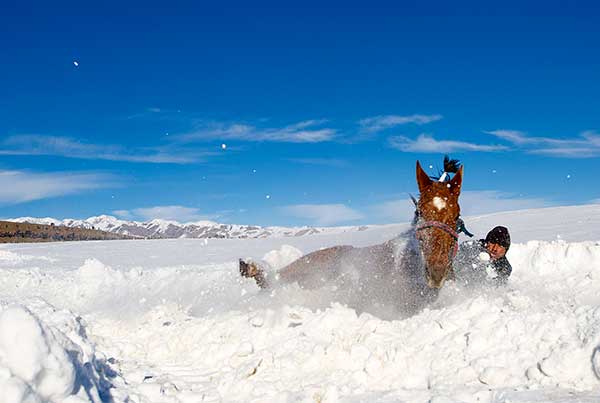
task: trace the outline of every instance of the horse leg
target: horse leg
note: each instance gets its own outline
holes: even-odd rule
[[[308,254],[291,263],[278,271],[276,279],[279,283],[286,284],[297,282],[303,288],[316,288],[323,282],[336,276],[341,265],[342,259],[354,247],[348,246],[336,246],[330,248],[319,250]],[[257,263],[240,259],[239,264],[240,273],[243,277],[254,278],[260,288],[270,288],[271,284],[264,269]]]
[[[255,262],[251,261],[245,261],[240,258],[239,261],[239,269],[241,276],[249,278],[254,278],[257,284],[261,288],[269,288],[269,283],[267,282],[265,270],[261,267]]]

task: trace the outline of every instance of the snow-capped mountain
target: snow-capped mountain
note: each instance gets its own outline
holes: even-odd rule
[[[225,224],[209,221],[204,221],[185,223],[159,219],[143,222],[122,220],[110,215],[101,215],[88,218],[84,220],[72,219],[59,220],[49,217],[43,218],[23,217],[6,220],[8,221],[72,227],[77,228],[95,229],[130,236],[144,238],[159,238],[163,239],[176,238],[257,238],[280,237],[296,237],[324,233],[328,234],[361,231],[367,229],[367,226],[353,226],[329,228],[307,227],[264,227],[248,225]]]

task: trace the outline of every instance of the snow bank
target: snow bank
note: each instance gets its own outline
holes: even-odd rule
[[[62,402],[66,403],[87,402],[100,403],[102,395],[110,385],[105,378],[105,364],[102,359],[96,358],[94,349],[86,337],[84,329],[79,319],[66,311],[58,311],[41,301],[32,301],[31,305],[35,306],[48,320],[43,320],[24,306],[12,305],[0,308],[0,402],[5,403]]]
[[[576,301],[580,304],[600,304],[600,297],[597,291],[600,284],[600,242],[572,242],[556,241],[550,242],[530,241],[525,244],[516,244],[511,247],[507,255],[515,269],[511,278],[511,284],[529,294],[539,294],[544,293],[549,299],[562,298],[569,298]]]
[[[52,401],[63,400],[73,393],[75,381],[75,367],[69,358],[66,352],[48,329],[44,329],[43,325],[27,310],[21,307],[12,307],[1,311],[0,316],[0,352],[3,377],[3,384],[0,388],[3,394],[1,401],[7,402],[34,401],[48,400]]]
[[[278,270],[288,265],[293,262],[299,258],[303,255],[302,251],[290,245],[282,245],[279,250],[273,250],[269,252],[264,255],[262,260],[266,262],[273,270]]]
[[[322,290],[306,291],[294,285],[262,293],[251,279],[240,278],[237,268],[237,257],[261,257],[277,270],[299,254],[336,244],[368,245],[389,239],[388,228],[353,234],[292,239],[122,242],[97,242],[42,245],[16,245],[0,249],[11,253],[0,259],[0,299],[28,307],[2,307],[0,317],[22,332],[29,348],[0,345],[0,391],[11,390],[18,397],[0,396],[0,401],[50,401],[42,394],[41,379],[48,377],[56,401],[90,401],[111,392],[107,401],[156,402],[383,402],[561,402],[568,401],[597,402],[600,391],[600,242],[529,241],[513,244],[508,256],[515,270],[506,287],[464,286],[448,281],[437,300],[409,317],[399,315],[387,320],[375,310],[362,310],[351,302],[342,305],[328,283]],[[567,219],[573,226],[561,228],[561,235],[592,233],[599,240],[597,228]],[[34,359],[19,361],[6,351],[27,351]],[[524,222],[520,226],[534,229],[542,227]],[[478,223],[484,230],[492,227],[488,221]],[[115,357],[109,365],[104,357]]]

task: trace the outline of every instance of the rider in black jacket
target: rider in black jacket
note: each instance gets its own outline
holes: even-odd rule
[[[474,282],[483,282],[490,281],[498,286],[506,283],[512,271],[512,267],[505,255],[511,245],[510,236],[507,228],[502,226],[497,226],[488,233],[485,239],[481,239],[477,241],[468,241],[461,244],[457,255],[453,263],[456,279],[465,283]]]

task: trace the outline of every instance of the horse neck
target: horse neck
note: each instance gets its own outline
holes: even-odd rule
[[[414,264],[419,264],[421,260],[421,255],[418,242],[416,238],[416,232],[417,220],[415,220],[409,228],[392,240],[395,258],[397,266],[404,266]]]
[[[424,277],[424,262],[420,251],[418,242],[416,238],[416,221],[405,231],[390,241],[390,245],[394,256],[394,263],[390,273],[396,276],[400,276],[411,283],[421,283]]]

